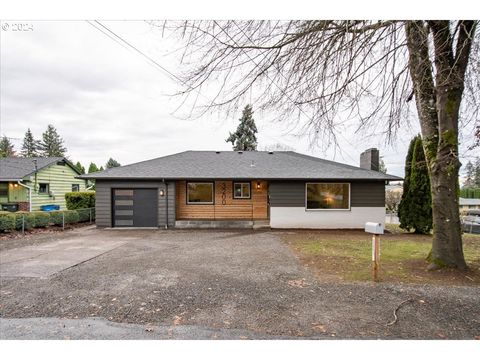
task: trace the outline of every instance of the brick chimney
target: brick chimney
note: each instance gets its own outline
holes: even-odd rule
[[[360,166],[361,168],[370,170],[379,171],[379,161],[380,157],[379,154],[379,150],[375,148],[371,148],[366,150],[360,155]]]

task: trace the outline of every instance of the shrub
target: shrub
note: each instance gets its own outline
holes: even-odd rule
[[[65,194],[66,205],[68,210],[73,210],[89,208],[95,207],[95,192],[91,191],[87,191],[83,192],[70,192]]]
[[[31,213],[34,215],[35,222],[34,225],[36,228],[43,227],[47,227],[50,223],[50,214],[47,212],[40,211],[36,211]]]
[[[9,231],[13,231],[15,228],[15,215],[14,213],[6,212],[1,212],[0,215],[0,232]]]
[[[79,215],[77,211],[75,210],[59,210],[57,211],[51,211],[50,213],[50,217],[51,221],[54,225],[61,226],[62,226],[63,222],[63,215],[65,218],[65,224],[70,224],[79,222]]]
[[[57,211],[51,211],[49,212],[51,223],[54,225],[61,226],[63,222],[62,217],[63,211],[59,210],[55,210]]]
[[[95,218],[95,208],[91,209],[78,209],[76,210],[79,216],[79,222],[86,222],[90,221],[90,215],[92,216],[91,219],[93,222]]]
[[[64,211],[65,215],[65,223],[67,224],[78,223],[79,221],[79,215],[77,211],[75,210],[66,210]]]
[[[18,230],[22,230],[22,224],[23,222],[24,230],[28,230],[32,229],[35,225],[35,218],[34,214],[26,211],[19,211],[14,213],[15,217],[15,229]]]

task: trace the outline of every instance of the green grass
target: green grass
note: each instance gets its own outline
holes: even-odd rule
[[[448,269],[437,272],[426,272],[427,263],[425,260],[431,249],[431,243],[432,239],[430,235],[417,235],[408,233],[398,228],[391,228],[391,233],[381,236],[380,245],[380,279],[387,281],[416,282],[440,282],[455,283],[460,278],[467,283],[480,283],[480,235],[464,235],[464,251],[466,260],[471,269],[468,274],[462,274]],[[285,238],[292,248],[308,266],[314,268],[319,276],[332,276],[348,281],[367,281],[371,279],[371,236],[359,231],[306,231],[293,234],[286,234]]]

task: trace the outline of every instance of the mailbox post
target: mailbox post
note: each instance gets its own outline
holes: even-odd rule
[[[365,225],[365,232],[373,234],[372,239],[372,281],[378,281],[379,264],[380,250],[380,235],[384,233],[384,229],[382,224],[380,223],[367,222]]]

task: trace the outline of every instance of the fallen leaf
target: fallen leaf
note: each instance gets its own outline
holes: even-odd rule
[[[327,332],[325,326],[321,324],[317,323],[312,323],[312,329],[317,330],[315,331],[319,331],[323,333]]]
[[[177,326],[175,325],[180,325],[181,321],[182,321],[182,317],[177,315],[174,316],[173,325]]]

